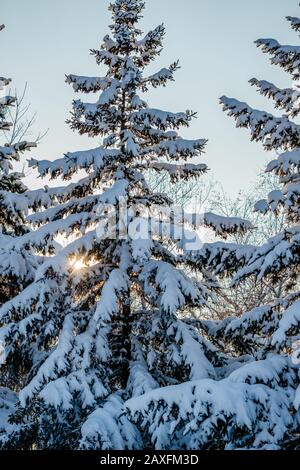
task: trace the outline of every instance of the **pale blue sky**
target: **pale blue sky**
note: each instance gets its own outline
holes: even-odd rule
[[[248,187],[271,155],[266,155],[259,144],[250,143],[248,131],[235,129],[234,122],[222,112],[217,99],[223,94],[237,98],[261,109],[272,110],[268,100],[258,95],[248,82],[253,76],[269,80],[281,86],[291,85],[289,77],[276,67],[269,64],[268,57],[255,48],[253,41],[260,37],[274,37],[284,43],[298,44],[297,34],[291,30],[285,19],[287,15],[300,16],[299,0],[146,0],[145,17],[140,24],[145,31],[164,21],[167,29],[164,52],[151,70],[159,69],[179,58],[182,69],[177,72],[177,80],[166,88],[149,92],[148,102],[151,106],[174,111],[180,111],[190,108],[198,112],[198,118],[184,135],[191,137],[206,137],[209,142],[204,160],[212,170],[211,175],[221,181],[227,191],[233,194],[239,189]],[[108,0],[1,0],[1,23],[6,23],[6,30],[0,35],[1,75],[13,77],[13,86],[21,89],[28,81],[28,98],[38,115],[36,130],[50,128],[49,132],[33,156],[42,159],[52,159],[60,157],[63,153],[96,146],[98,142],[74,134],[65,123],[75,95],[71,87],[64,82],[64,75],[68,73],[87,75],[102,75],[104,71],[89,54],[89,48],[97,48],[103,36],[107,34],[110,17],[107,10]],[[94,97],[90,95],[87,100],[93,101]],[[30,183],[36,185],[31,176]]]

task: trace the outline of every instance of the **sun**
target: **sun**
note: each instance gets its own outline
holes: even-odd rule
[[[75,261],[72,265],[73,269],[77,271],[79,271],[86,267],[86,266],[81,259],[79,259]]]

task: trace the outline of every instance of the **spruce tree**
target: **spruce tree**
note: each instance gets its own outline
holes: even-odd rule
[[[262,360],[271,356],[277,369],[269,371],[269,381],[276,380],[281,388],[288,382],[290,390],[290,412],[293,422],[290,431],[285,440],[293,440],[298,434],[300,398],[300,309],[299,268],[300,254],[299,247],[300,225],[299,185],[300,177],[300,127],[298,123],[300,93],[297,83],[300,77],[299,68],[300,46],[282,45],[275,39],[258,39],[255,44],[270,56],[272,64],[280,66],[296,83],[289,88],[283,89],[265,80],[251,79],[250,84],[256,87],[260,94],[274,101],[275,108],[282,111],[283,115],[276,115],[251,108],[247,103],[225,97],[220,98],[225,111],[236,120],[237,127],[250,129],[252,141],[261,142],[265,150],[278,154],[266,167],[266,173],[272,174],[277,178],[280,189],[270,192],[265,199],[257,202],[254,209],[262,215],[272,213],[276,216],[283,215],[286,223],[286,229],[255,250],[235,276],[234,284],[241,283],[251,275],[267,283],[284,287],[275,299],[268,305],[264,305],[250,312],[245,312],[240,319],[236,319],[220,326],[218,335],[230,341],[237,353],[249,353]],[[294,31],[300,32],[300,18],[286,17]],[[280,364],[284,365],[284,375],[278,380],[278,372],[281,368]],[[288,277],[288,282],[281,282]]]
[[[26,284],[32,276],[33,272],[29,256],[24,256],[23,250],[16,250],[9,245],[13,237],[18,237],[28,233],[29,229],[26,222],[26,214],[20,200],[17,205],[14,195],[23,193],[27,190],[22,181],[22,174],[15,172],[13,164],[20,160],[20,156],[23,152],[36,146],[36,144],[24,141],[13,144],[3,143],[0,147],[0,305],[15,295],[19,290],[22,283]],[[14,105],[16,98],[8,95],[0,97],[0,130],[5,141],[5,132],[9,131],[13,123],[7,122],[7,115],[8,108]],[[9,86],[11,80],[6,78],[0,78],[0,93],[5,94],[5,88]],[[4,25],[1,25],[0,31],[4,29]]]
[[[36,144],[24,141],[13,144],[5,144],[6,133],[10,131],[12,124],[7,121],[8,108],[15,105],[16,98],[5,94],[6,89],[10,84],[12,80],[0,77],[0,131],[4,142],[0,146],[0,306],[13,297],[34,278],[34,272],[39,260],[27,249],[26,243],[19,247],[17,241],[30,232],[26,219],[26,207],[22,203],[21,198],[27,189],[22,182],[23,175],[14,171],[14,163],[19,161],[22,153],[36,146]],[[0,334],[0,362],[2,366],[2,373],[0,384],[0,427],[1,431],[13,404],[16,402],[16,395],[8,389],[1,386],[11,385],[12,375],[18,380],[18,371],[21,365],[15,354],[15,364],[8,366],[10,377],[7,381],[7,366],[2,362],[5,362],[5,350],[2,339]],[[4,25],[0,25],[0,31],[4,30]]]
[[[4,143],[0,148],[0,175],[1,205],[0,219],[1,227],[1,234],[12,236],[18,236],[28,232],[24,214],[20,208],[14,206],[14,201],[9,205],[9,193],[15,193],[19,194],[24,193],[27,189],[21,181],[23,175],[13,171],[13,163],[20,160],[20,154],[26,150],[36,147],[36,143],[23,141],[11,145]],[[16,98],[12,96],[1,96],[0,105],[0,131],[4,134],[10,130],[12,123],[6,121],[8,108],[14,105]],[[10,85],[12,79],[0,78],[0,90],[3,94],[6,88]],[[4,25],[0,25],[0,31],[4,29]]]
[[[76,92],[101,94],[95,102],[74,101],[70,124],[72,129],[102,141],[95,149],[69,153],[54,161],[32,160],[30,164],[41,176],[75,178],[81,169],[88,173],[85,177],[61,187],[28,192],[25,196],[27,207],[34,211],[26,218],[34,229],[30,234],[31,243],[48,255],[37,271],[33,283],[0,308],[1,333],[7,352],[7,363],[13,363],[16,353],[26,365],[22,383],[14,385],[20,399],[5,431],[1,435],[1,448],[34,449],[131,449],[161,447],[171,448],[224,447],[235,438],[240,443],[252,424],[262,432],[266,429],[257,425],[257,416],[265,416],[269,411],[264,404],[273,391],[248,386],[242,379],[234,379],[226,385],[221,379],[249,360],[248,356],[237,359],[208,340],[206,324],[188,319],[194,308],[205,306],[218,286],[214,277],[199,261],[195,263],[189,254],[191,241],[195,235],[189,226],[206,225],[221,236],[250,229],[250,224],[238,218],[224,218],[208,213],[200,217],[184,213],[181,220],[167,195],[153,192],[148,187],[145,174],[149,169],[168,172],[172,181],[197,177],[207,171],[207,166],[198,162],[206,144],[206,139],[188,140],[179,135],[180,128],[188,127],[195,115],[192,111],[177,113],[150,108],[141,96],[151,87],[164,86],[173,78],[178,62],[149,76],[144,69],[160,54],[165,30],[161,25],[144,35],[137,26],[145,5],[141,0],[117,0],[109,6],[112,16],[111,35],[105,37],[99,50],[91,51],[98,64],[108,67],[104,77],[66,76]],[[147,237],[135,237],[126,227],[145,226],[146,222]],[[65,235],[63,247],[54,253],[54,242],[58,235]],[[250,409],[247,419],[243,410],[234,410],[236,398]],[[220,245],[212,250],[217,258],[226,247]],[[224,408],[222,390],[231,396]],[[271,405],[274,413],[278,412],[279,398]],[[225,438],[221,436],[228,420],[229,428]],[[152,230],[148,230],[149,210]],[[209,426],[204,410],[210,415]]]

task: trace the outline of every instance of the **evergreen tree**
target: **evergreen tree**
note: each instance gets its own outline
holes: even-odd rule
[[[192,234],[185,225],[197,225],[197,217],[183,214],[183,222],[171,211],[171,223],[168,217],[172,203],[166,194],[151,192],[144,177],[146,170],[167,171],[173,181],[198,176],[206,171],[206,165],[192,163],[204,150],[206,140],[188,141],[178,134],[179,127],[190,125],[193,112],[173,113],[150,108],[139,95],[151,86],[165,85],[172,78],[178,63],[149,77],[144,77],[144,69],[160,52],[165,28],[160,26],[143,37],[136,25],[145,4],[139,0],[116,0],[110,7],[113,16],[112,37],[106,36],[100,49],[92,51],[98,63],[109,67],[106,76],[102,78],[69,75],[66,80],[79,92],[102,92],[96,103],[75,102],[70,125],[80,133],[102,138],[101,146],[91,150],[71,153],[54,162],[33,160],[31,164],[43,176],[71,178],[80,170],[88,172],[85,178],[62,187],[10,194],[14,206],[22,208],[34,230],[15,238],[13,248],[29,249],[48,257],[41,259],[33,281],[21,292],[0,308],[0,336],[5,345],[6,363],[1,368],[1,381],[20,394],[17,404],[15,394],[6,389],[1,395],[0,408],[7,410],[16,406],[8,424],[6,411],[0,414],[1,448],[26,448],[134,449],[139,448],[194,449],[277,448],[297,430],[298,414],[290,412],[300,399],[295,393],[299,378],[299,366],[288,355],[292,343],[297,337],[297,291],[235,319],[230,318],[218,323],[187,318],[194,309],[206,305],[218,285],[209,270],[230,274],[246,264],[236,276],[236,283],[252,272],[276,278],[283,268],[296,269],[297,225],[289,203],[285,209],[292,227],[260,249],[221,242],[205,245],[198,251],[190,253],[189,249]],[[226,218],[204,213],[200,223],[213,228],[218,235],[222,236],[249,229],[250,224],[237,218]],[[148,209],[152,215],[151,233],[145,238],[136,238],[125,230],[128,224],[144,226]],[[273,142],[293,136],[290,127],[286,134],[278,122]],[[297,176],[297,164],[293,162],[291,171],[282,175],[283,162],[279,173],[281,178]],[[63,248],[59,249],[56,242],[58,234],[66,237]],[[16,381],[18,364],[22,364],[22,380]],[[265,212],[268,203],[260,202],[256,208]],[[233,113],[238,102],[227,104]],[[272,128],[268,127],[268,138],[272,138]],[[269,201],[272,209],[275,195]]]
[[[278,383],[281,388],[288,381],[290,389],[291,416],[293,417],[293,425],[288,439],[293,439],[293,428],[296,436],[299,431],[300,381],[299,365],[300,361],[300,308],[299,271],[300,201],[299,197],[300,165],[300,127],[294,119],[299,115],[299,88],[296,84],[290,88],[282,89],[267,81],[254,78],[249,81],[263,95],[273,100],[276,108],[282,110],[285,114],[278,116],[251,108],[248,104],[225,97],[220,98],[225,110],[236,119],[237,127],[249,128],[251,135],[251,139],[262,144],[267,151],[276,151],[278,156],[267,165],[266,172],[272,174],[278,179],[279,189],[270,192],[266,199],[258,201],[254,209],[261,214],[273,213],[277,216],[284,216],[286,228],[255,251],[248,259],[245,265],[235,276],[235,283],[241,283],[251,275],[275,286],[284,286],[272,303],[243,314],[241,318],[222,325],[217,334],[230,341],[238,353],[250,353],[260,360],[273,355],[275,364],[285,364],[285,375]],[[274,39],[259,39],[256,43],[263,51],[271,56],[271,63],[279,66],[295,80],[300,80],[299,68],[300,46],[282,45]],[[300,18],[286,17],[296,32],[300,32]],[[278,372],[277,368],[270,375],[269,380],[275,380]]]
[[[5,342],[8,364],[18,353],[28,365],[19,396],[19,404],[8,428],[1,438],[2,446],[7,448],[140,448],[151,444],[143,440],[144,432],[124,414],[124,400],[167,385],[216,376],[215,367],[231,362],[179,315],[186,309],[204,305],[217,286],[205,269],[195,279],[182,270],[183,259],[180,254],[190,234],[183,226],[184,239],[178,240],[176,221],[164,220],[166,209],[172,202],[165,194],[151,193],[143,174],[150,168],[156,171],[168,171],[172,180],[193,178],[206,172],[206,165],[188,162],[202,154],[206,143],[205,139],[185,140],[178,133],[179,127],[188,127],[195,114],[190,111],[175,113],[150,108],[139,95],[151,86],[164,85],[173,78],[177,63],[150,76],[144,76],[144,69],[161,51],[164,27],[160,26],[143,36],[137,25],[145,4],[139,0],[117,0],[109,6],[113,16],[112,37],[106,36],[100,50],[92,50],[97,62],[108,67],[107,75],[102,78],[68,75],[67,80],[77,92],[101,92],[97,103],[74,102],[70,126],[81,133],[103,138],[101,145],[95,149],[67,154],[55,162],[31,160],[31,166],[37,167],[41,176],[62,177],[67,180],[82,169],[88,173],[85,178],[64,187],[28,192],[25,198],[28,208],[45,208],[27,217],[35,229],[30,235],[32,243],[47,252],[59,232],[67,237],[66,246],[42,264],[33,282],[0,310],[1,334]],[[122,203],[128,208],[127,222],[145,223],[145,209],[153,209],[151,235],[142,240],[123,233]],[[249,224],[236,218],[228,219],[205,213],[202,220],[220,235],[250,228]],[[114,210],[117,219],[107,227],[116,235],[99,236],[99,225],[104,216],[109,217],[108,203]],[[186,217],[185,222],[194,223],[195,217]],[[158,205],[161,214],[154,215]],[[78,262],[84,267],[77,270]]]
[[[12,298],[33,279],[38,260],[27,249],[26,244],[21,247],[17,247],[16,239],[20,240],[29,230],[26,220],[26,211],[21,201],[21,197],[27,189],[22,182],[23,175],[14,171],[14,162],[19,161],[22,153],[37,145],[33,143],[22,141],[14,144],[3,143],[0,147],[0,306]],[[0,131],[4,139],[6,132],[10,130],[12,124],[7,121],[8,108],[15,105],[16,98],[5,94],[5,90],[12,80],[0,77]],[[1,431],[13,404],[17,401],[15,394],[6,388],[0,387],[0,427]],[[7,366],[1,363],[5,361],[5,352],[0,334],[0,362],[2,366],[2,374],[0,385],[10,385],[10,380],[6,380],[6,372]],[[13,375],[17,378],[20,365],[16,354],[14,363],[9,366],[11,376]],[[16,194],[20,196],[18,203],[15,198]],[[4,30],[4,25],[0,25],[0,31]]]
[[[29,231],[26,222],[26,215],[21,204],[15,204],[14,194],[22,194],[27,190],[22,181],[22,174],[13,171],[13,163],[20,160],[20,154],[36,146],[36,144],[24,141],[13,144],[3,144],[0,148],[0,305],[16,294],[19,290],[22,282],[26,283],[32,275],[32,267],[28,255],[25,259],[24,252],[11,249],[9,245],[13,237],[18,237],[23,235]],[[11,96],[3,96],[0,100],[0,130],[3,134],[10,129],[12,124],[6,120],[8,108],[14,105],[16,98]],[[6,87],[10,85],[11,79],[0,78],[0,91],[4,93]],[[4,30],[4,25],[1,25],[0,30]],[[20,272],[20,265],[23,272]]]

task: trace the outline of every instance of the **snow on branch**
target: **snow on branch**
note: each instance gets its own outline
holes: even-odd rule
[[[138,66],[144,67],[150,63],[153,59],[161,53],[162,45],[162,41],[165,34],[165,28],[163,24],[157,27],[153,30],[149,31],[142,39],[136,42],[136,48],[139,54],[139,58],[136,59]]]
[[[170,81],[174,81],[174,73],[180,68],[178,64],[179,64],[179,61],[176,61],[167,68],[163,68],[154,74],[151,75],[147,77],[142,80],[142,87],[143,91],[147,91],[147,85],[150,84],[155,88],[162,85],[162,86],[166,86],[167,82]]]
[[[226,217],[218,215],[211,213],[204,213],[203,219],[204,225],[208,227],[213,229],[216,234],[221,236],[225,238],[230,234],[239,233],[244,233],[254,228],[251,222],[242,219],[237,217]]]
[[[44,258],[32,255],[34,254],[24,252],[22,248],[18,249],[14,247],[12,248],[9,247],[9,241],[7,241],[6,246],[0,246],[0,272],[2,279],[16,277],[20,282],[24,282],[26,283],[33,280],[40,261]]]
[[[285,152],[280,154],[276,159],[271,161],[267,166],[266,171],[269,172],[273,172],[279,176],[287,175],[294,172],[294,171],[299,172],[300,170],[300,148],[295,148],[294,150]]]
[[[0,433],[2,434],[5,429],[9,426],[9,417],[12,413],[17,402],[18,398],[17,393],[16,393],[9,389],[5,387],[0,387]],[[1,24],[0,26],[0,32],[1,30]]]
[[[87,150],[67,153],[63,158],[52,161],[31,159],[29,162],[29,167],[36,168],[42,177],[48,175],[52,178],[55,178],[60,175],[67,179],[69,178],[80,169],[84,169],[87,171],[93,170],[98,171],[102,169],[112,161],[110,160],[116,160],[120,155],[120,150],[108,149],[97,147],[98,148]]]
[[[109,277],[102,290],[102,295],[100,301],[98,302],[96,310],[94,316],[95,321],[103,323],[110,321],[113,315],[119,310],[120,306],[120,300],[123,294],[128,290],[129,286],[129,280],[125,270],[119,269],[115,269],[110,273]]]
[[[261,48],[263,52],[271,55],[271,63],[279,66],[289,73],[293,75],[293,79],[298,80],[300,77],[299,69],[300,51],[300,46],[285,45],[281,45],[277,40],[268,38],[266,39],[258,39],[256,42],[257,46]]]
[[[250,84],[257,87],[261,95],[271,98],[275,101],[276,108],[283,109],[290,114],[292,118],[298,115],[300,111],[297,103],[300,97],[300,91],[295,88],[289,88],[281,89],[277,87],[273,84],[267,81],[263,80],[258,80],[254,78],[250,80]]]
[[[90,449],[97,450],[108,450],[112,449],[125,450],[141,449],[142,442],[139,433],[137,429],[124,413],[124,403],[120,395],[116,393],[109,396],[101,408],[97,408],[94,412],[89,415],[87,419],[83,424],[81,428],[82,437],[80,443],[80,450],[86,450]]]
[[[66,82],[72,85],[75,92],[81,92],[88,93],[92,92],[95,93],[99,91],[103,91],[107,89],[111,84],[112,79],[109,77],[93,77],[79,76],[71,74],[66,76]]]
[[[232,380],[229,378],[221,381],[201,380],[155,390],[140,397],[129,400],[125,403],[128,414],[135,424],[143,423],[143,429],[146,429],[154,449],[228,449],[236,449],[245,445],[253,448],[278,449],[292,424],[292,418],[289,411],[291,400],[288,393],[284,389],[276,391],[262,384],[249,384]]]
[[[236,275],[233,282],[235,284],[241,281],[251,275],[255,275],[260,280],[268,276],[276,276],[276,274],[291,268],[292,266],[296,266],[300,259],[299,249],[300,243],[300,229],[298,225],[285,230],[279,234],[271,238],[263,245],[254,250],[252,257],[248,261],[248,262]]]
[[[220,100],[223,105],[223,110],[228,112],[229,116],[233,116],[235,118],[237,127],[249,128],[251,133],[252,140],[262,142],[266,150],[271,150],[283,148],[288,149],[292,147],[297,147],[300,139],[300,126],[290,121],[288,116],[284,115],[280,118],[265,112],[253,109],[246,104],[235,99],[228,98],[224,96]]]
[[[168,157],[177,160],[182,159],[186,160],[193,157],[201,155],[204,151],[207,142],[208,141],[204,139],[190,140],[179,138],[170,139],[168,140],[162,141],[158,144],[142,149],[141,154],[142,155],[152,154],[158,157]]]
[[[296,342],[296,339],[300,339],[300,300],[295,301],[288,309],[284,311],[280,320],[277,328],[272,337],[272,345],[278,348],[282,347],[285,348],[286,346],[286,341],[288,336],[292,336],[292,341]]]
[[[300,19],[298,17],[294,17],[288,16],[285,18],[290,22],[292,29],[293,29],[297,32],[299,32],[300,28]]]
[[[199,165],[191,164],[186,164],[180,165],[172,164],[161,162],[154,162],[147,167],[151,169],[158,171],[156,172],[166,171],[170,177],[170,182],[175,183],[181,180],[188,180],[192,178],[197,178],[201,175],[205,174],[208,170],[207,165],[203,164],[197,164]]]
[[[37,144],[32,142],[27,142],[23,141],[25,142],[21,142],[9,145],[6,145],[3,147],[0,146],[0,166],[1,168],[4,163],[2,162],[8,160],[12,160],[19,161],[20,157],[20,153],[31,149],[37,147]]]
[[[195,283],[185,275],[183,271],[176,269],[171,265],[165,262],[159,261],[149,261],[145,266],[139,278],[142,283],[146,295],[153,304],[162,308],[164,312],[171,314],[182,308],[187,304],[198,305],[202,305],[205,301],[203,294],[196,283]]]
[[[281,208],[284,208],[285,204],[286,198],[284,194],[285,193],[280,190],[273,190],[275,191],[271,191],[268,195],[268,199],[266,200],[261,200],[257,202],[254,206],[255,211],[264,215],[269,211],[271,211],[275,214],[278,215]]]
[[[132,113],[130,120],[134,123],[146,126],[155,125],[158,129],[162,130],[166,130],[170,127],[176,129],[177,129],[181,126],[185,126],[188,127],[192,118],[195,117],[195,113],[189,111],[177,113],[168,112],[152,108],[148,108]]]
[[[184,210],[183,217],[183,221],[191,225],[195,228],[205,226],[212,229],[216,235],[225,238],[227,238],[228,235],[238,233],[242,234],[254,228],[251,222],[245,220],[237,217],[228,217],[217,215],[213,213],[205,213],[201,214],[197,213],[189,213]]]
[[[193,267],[197,269],[204,267],[207,269],[213,270],[216,274],[221,275],[236,271],[239,267],[243,267],[252,257],[256,249],[256,246],[247,245],[240,245],[231,243],[219,242],[214,242],[216,243],[205,244],[198,250],[193,251],[184,255],[184,259]]]

